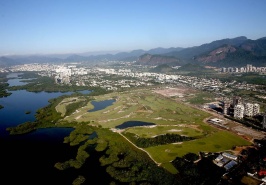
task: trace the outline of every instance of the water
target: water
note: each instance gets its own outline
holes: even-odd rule
[[[4,108],[0,110],[0,152],[1,155],[0,160],[0,169],[3,173],[0,179],[0,184],[54,184],[50,181],[58,182],[57,183],[61,182],[72,181],[73,176],[64,177],[65,173],[59,173],[58,170],[53,167],[55,163],[61,160],[67,160],[75,156],[74,150],[68,145],[63,143],[64,137],[68,136],[73,129],[74,128],[59,128],[39,129],[28,134],[20,135],[10,135],[6,130],[7,127],[12,127],[27,121],[31,121],[35,120],[34,113],[40,108],[49,104],[48,99],[55,98],[64,94],[71,94],[69,93],[47,93],[43,92],[37,93],[28,92],[24,90],[19,91],[12,91],[12,93],[9,97],[0,98],[0,104],[4,106]],[[25,114],[25,111],[31,111],[31,114]]]
[[[5,106],[0,111],[0,167],[1,173],[0,184],[11,185],[16,184],[39,185],[46,184],[55,185],[59,184],[66,185],[71,185],[73,180],[80,175],[85,176],[87,180],[85,184],[94,184],[91,182],[98,182],[95,184],[107,184],[110,180],[110,176],[105,172],[105,168],[100,166],[98,159],[100,155],[96,152],[90,153],[90,157],[86,162],[87,165],[78,170],[73,168],[61,171],[55,168],[54,166],[56,162],[63,162],[76,157],[77,150],[77,146],[71,146],[68,144],[63,143],[65,137],[69,135],[73,128],[49,128],[39,129],[30,133],[22,135],[10,135],[6,130],[7,127],[12,127],[27,121],[34,121],[35,117],[34,116],[37,110],[48,105],[49,104],[48,100],[64,95],[72,94],[72,92],[68,92],[64,93],[60,92],[55,92],[51,93],[43,92],[36,93],[23,90],[13,91],[9,97],[0,98],[0,105]],[[18,74],[8,74],[8,78],[15,78]],[[88,93],[91,91],[82,91],[82,93]],[[14,83],[20,82],[12,79]],[[30,110],[30,114],[25,113]]]
[[[10,85],[8,86],[18,86],[25,85],[28,83],[26,82],[21,82],[24,80],[30,80],[28,79],[10,79],[6,82]]]
[[[63,93],[59,92],[48,93],[46,92],[41,92],[37,93],[33,92],[29,92],[25,90],[21,90],[17,91],[11,91],[12,93],[10,96],[6,97],[0,98],[0,105],[2,105],[5,107],[2,109],[0,109],[0,136],[2,137],[8,135],[7,131],[5,129],[8,127],[12,127],[25,122],[30,121],[35,121],[35,116],[34,118],[35,113],[38,109],[46,106],[49,104],[48,100],[58,97],[62,95],[68,95],[72,93],[70,92]],[[27,111],[30,111],[30,114],[26,114]]]
[[[93,112],[105,109],[107,107],[112,105],[115,101],[114,99],[109,99],[111,100],[96,101],[92,101],[91,104],[95,107],[87,112]]]
[[[24,73],[10,73],[8,74],[7,74],[6,78],[18,78],[20,74],[21,75]]]
[[[155,125],[157,124],[147,122],[137,121],[129,121],[125,122],[122,124],[115,127],[116,128],[121,129],[125,129],[130,127],[141,126],[150,126]]]
[[[89,90],[79,90],[81,91],[76,91],[83,94],[88,94],[92,92]]]
[[[69,159],[75,157],[75,151],[73,146],[72,148],[68,145],[62,143],[64,137],[68,135],[74,129],[70,128],[55,128],[53,129],[40,129],[27,135],[5,137],[0,139],[1,156],[0,160],[1,166],[0,164],[1,173],[0,184],[5,184],[9,185],[18,184],[26,184],[30,185],[37,184],[68,184],[75,178],[74,173],[70,176],[63,172],[58,171],[54,166],[55,162],[64,161]]]

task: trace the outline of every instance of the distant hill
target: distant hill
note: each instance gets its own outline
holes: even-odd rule
[[[251,64],[257,66],[266,66],[266,38],[260,38],[262,39],[254,40],[247,40],[239,45],[238,46],[230,45],[224,45],[217,48],[207,53],[202,54],[194,57],[194,60],[200,63],[213,66],[222,67],[230,67],[228,66],[238,67],[243,66],[247,64]]]
[[[7,67],[20,64],[19,62],[10,58],[6,57],[0,57],[0,67]]]
[[[176,65],[181,65],[182,63],[180,59],[174,57],[158,55],[144,54],[145,55],[141,55],[136,62],[136,64],[145,65],[152,65],[154,66],[163,64]]]
[[[84,62],[87,64],[98,64],[103,61],[130,61],[128,62],[136,61],[137,64],[144,65],[158,65],[167,64],[171,66],[176,65],[182,65],[190,63],[197,63],[200,65],[207,65],[221,67],[225,67],[230,66],[234,67],[241,66],[248,64],[252,64],[255,66],[266,66],[266,37],[255,40],[251,40],[244,36],[233,38],[228,38],[214,41],[197,46],[186,48],[177,47],[165,48],[160,47],[149,50],[144,50],[140,49],[127,52],[121,52],[114,54],[103,54],[87,55],[90,53],[78,54],[65,54],[41,55],[19,56],[4,56],[0,57],[0,67],[6,67],[19,64],[30,63],[61,63],[80,62]]]
[[[197,63],[200,65],[207,65],[219,67],[227,67],[231,66],[234,67],[238,67],[243,66],[247,64],[251,64],[257,66],[266,66],[266,37],[261,38],[256,40],[250,40],[243,36],[230,39],[224,39],[215,41],[198,46],[183,49],[178,51],[174,51],[167,53],[161,55],[161,62],[164,55],[166,58],[168,57],[178,58],[180,63],[181,60],[183,62],[179,64],[193,63]],[[159,65],[158,61],[156,65]]]
[[[247,51],[250,51],[253,55],[260,56],[266,56],[266,37],[262,37],[264,38],[261,38],[257,40],[248,40],[241,44],[240,47],[241,48]]]
[[[107,54],[89,55],[88,57],[88,53],[84,53],[84,55],[80,54],[62,54],[38,55],[20,56],[16,56],[0,57],[0,66],[2,67],[6,67],[19,64],[32,63],[60,63],[81,62],[88,62],[93,63],[101,61],[108,61],[112,60],[117,61],[135,61],[142,55],[146,53],[155,54],[162,54],[174,51],[179,51],[183,49],[184,48],[178,47],[176,48],[172,47],[170,48],[155,48],[147,51],[139,49],[140,50],[135,50],[128,52],[121,52],[114,54]]]
[[[179,47],[175,48],[173,47],[169,48],[165,48],[157,47],[159,48],[155,48],[147,51],[146,53],[151,54],[163,54],[171,52],[177,52],[183,50],[184,48]]]
[[[175,51],[164,54],[167,56],[172,56],[177,57],[183,59],[189,60],[193,59],[193,57],[209,52],[215,49],[224,45],[227,45],[238,46],[248,40],[246,37],[242,36],[241,37],[237,37],[232,39],[227,38],[227,39],[218,40],[198,46],[187,48],[179,51]]]

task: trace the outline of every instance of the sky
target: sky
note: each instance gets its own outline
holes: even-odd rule
[[[129,51],[137,49],[141,49],[148,50],[153,48],[162,47],[166,48],[175,47],[190,47],[197,46],[217,40],[228,38],[234,38],[240,36],[245,36],[250,39],[255,40],[266,36],[266,0],[224,0],[220,1],[212,0],[0,0],[0,56],[11,55],[46,54],[80,53],[87,52],[98,52],[102,51],[107,52]]]

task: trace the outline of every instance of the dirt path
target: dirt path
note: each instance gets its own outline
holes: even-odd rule
[[[118,133],[119,134],[130,143],[136,148],[146,153],[154,162],[155,163],[159,166],[162,164],[160,163],[159,163],[153,159],[151,155],[145,150],[144,149],[137,146],[126,137],[120,132],[122,131],[112,129],[112,131]]]

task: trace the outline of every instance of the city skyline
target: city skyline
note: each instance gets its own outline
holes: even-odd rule
[[[136,49],[142,49],[147,50],[158,47],[162,47],[166,48],[173,47],[191,47],[196,46],[216,40],[241,36],[245,36],[249,39],[255,40],[266,36],[266,13],[265,9],[266,5],[266,1],[260,0],[255,1],[243,0],[216,2],[209,0],[195,1],[191,0],[187,1],[182,0],[178,1],[171,0],[161,1],[157,0],[131,1],[111,0],[113,1],[69,1],[71,0],[63,1],[40,1],[27,0],[23,1],[0,1],[0,38],[1,42],[0,51],[0,56],[7,55],[42,54],[60,54],[67,53],[128,51]]]

